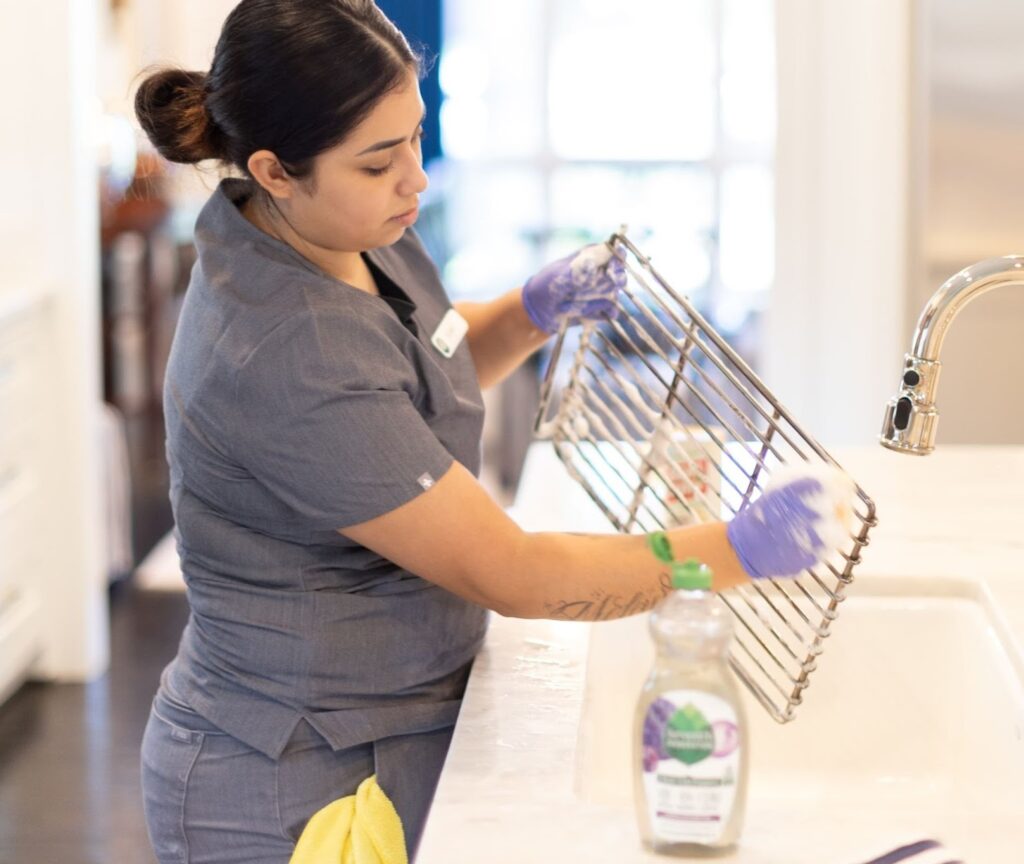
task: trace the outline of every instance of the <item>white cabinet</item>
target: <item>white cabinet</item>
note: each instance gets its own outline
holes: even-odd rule
[[[39,315],[41,300],[0,308],[0,702],[21,683],[42,649],[41,593],[39,589],[40,564],[38,558],[41,505],[41,440],[45,432],[39,400],[45,398],[37,385],[44,377],[41,370],[42,328]]]

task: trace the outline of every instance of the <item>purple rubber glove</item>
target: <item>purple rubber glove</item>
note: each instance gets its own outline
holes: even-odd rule
[[[594,244],[548,264],[525,283],[522,293],[522,302],[531,321],[540,329],[549,333],[557,332],[564,320],[572,323],[611,317],[617,312],[616,300],[619,290],[625,286],[626,276],[623,262],[611,253],[606,244]]]
[[[842,497],[848,494],[849,486],[841,480],[834,482],[809,476],[798,476],[788,482],[769,488],[755,501],[736,515],[727,527],[727,536],[744,569],[752,579],[793,577],[818,563],[838,545],[845,529],[846,517],[841,515],[850,503]]]

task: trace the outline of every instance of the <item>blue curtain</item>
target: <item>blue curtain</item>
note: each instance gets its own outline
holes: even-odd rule
[[[442,155],[439,114],[442,97],[439,79],[439,61],[442,48],[442,10],[443,0],[377,0],[377,6],[402,30],[413,49],[424,55],[429,72],[421,83],[421,90],[427,112],[424,128],[426,136],[423,142],[424,165]]]

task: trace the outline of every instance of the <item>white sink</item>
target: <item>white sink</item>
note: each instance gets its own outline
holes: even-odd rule
[[[745,829],[737,852],[722,860],[768,864],[854,864],[906,842],[932,837],[957,850],[967,864],[1018,864],[1024,856],[1024,668],[981,590],[970,581],[871,578],[857,579],[845,601],[793,722],[779,726],[752,697],[747,699],[751,755],[751,781]],[[576,766],[576,793],[581,800],[607,807],[632,824],[631,734],[635,699],[653,657],[645,615],[592,627]]]

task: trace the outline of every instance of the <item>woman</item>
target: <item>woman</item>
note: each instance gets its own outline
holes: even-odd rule
[[[164,386],[172,508],[192,613],[176,658],[164,672],[143,743],[143,783],[148,826],[160,862],[284,862],[311,815],[373,774],[401,817],[408,851],[416,848],[489,609],[511,616],[601,620],[649,610],[667,591],[667,574],[641,537],[523,533],[476,482],[483,408],[480,390],[503,379],[566,321],[609,314],[622,279],[621,265],[593,266],[593,250],[553,263],[518,288],[487,304],[458,304],[466,333],[412,227],[427,179],[421,167],[418,63],[403,37],[369,0],[243,0],[226,20],[209,74],[163,71],[144,79],[135,103],[146,134],[166,158],[183,164],[218,158],[244,175],[221,183],[195,225],[198,257],[175,337]],[[815,533],[800,496],[821,488],[808,480],[769,494],[730,523],[694,526],[669,533],[678,555],[697,556],[714,568],[721,589],[753,577],[793,574],[816,560],[790,534]]]

